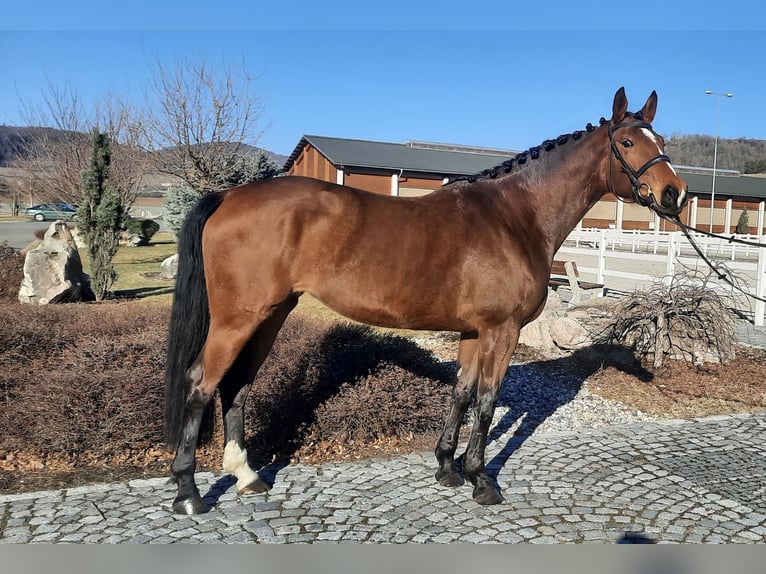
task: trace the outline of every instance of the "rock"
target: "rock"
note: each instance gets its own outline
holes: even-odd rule
[[[71,233],[74,240],[77,248],[88,248],[77,226],[73,227],[75,228],[70,228]]]
[[[132,231],[123,230],[120,235],[119,244],[121,246],[135,247],[145,245],[146,241],[144,237],[137,233],[131,232]]]
[[[556,317],[550,324],[549,334],[554,343],[561,349],[572,350],[592,343],[591,339],[585,328],[576,320],[570,317]]]
[[[163,279],[173,279],[176,277],[178,268],[178,255],[177,253],[162,261],[160,267],[160,277]]]
[[[63,221],[56,221],[50,225],[44,236],[43,242],[26,254],[24,266],[24,277],[18,294],[19,302],[38,304],[90,301],[96,300],[90,285],[90,277],[83,272],[81,260],[72,232]]]
[[[542,313],[536,320],[524,326],[521,330],[519,339],[519,343],[539,350],[550,355],[560,355],[559,350],[550,333],[550,324],[563,313],[563,306],[559,296],[555,291],[549,290],[548,298]]]

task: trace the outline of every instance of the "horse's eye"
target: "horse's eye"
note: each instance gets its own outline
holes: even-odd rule
[[[633,146],[633,142],[631,140],[627,139],[626,139],[622,141],[621,144],[623,147],[628,148]]]

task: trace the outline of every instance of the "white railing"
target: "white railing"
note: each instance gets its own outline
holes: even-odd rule
[[[557,255],[557,259],[575,259],[581,274],[616,291],[628,291],[645,286],[661,278],[668,283],[675,274],[691,269],[705,272],[708,268],[681,232],[639,231],[621,231],[610,229],[578,229],[570,234]],[[750,294],[763,298],[766,293],[766,248],[762,248],[732,243],[726,238],[713,238],[695,234],[694,239],[708,258],[725,266],[727,273],[735,275],[738,286]],[[713,274],[709,283],[715,288],[732,295],[738,310],[753,317],[753,323],[758,326],[764,326],[765,306],[763,302],[744,296]],[[736,235],[735,237],[766,244],[765,236]]]

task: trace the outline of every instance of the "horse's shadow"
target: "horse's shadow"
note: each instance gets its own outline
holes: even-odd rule
[[[287,466],[316,417],[317,407],[338,393],[344,384],[351,383],[373,372],[383,364],[394,364],[415,375],[440,380],[446,385],[454,384],[455,363],[438,363],[431,354],[405,338],[379,335],[367,328],[341,325],[331,329],[321,337],[318,346],[305,352],[289,370],[275,365],[266,373],[270,377],[284,377],[284,381],[275,380],[267,401],[255,406],[249,417],[251,423],[258,419],[257,430],[248,441],[248,460],[264,481],[271,487],[280,471]],[[513,365],[508,370],[498,397],[498,408],[509,408],[489,434],[488,444],[503,438],[507,442],[487,465],[487,473],[495,481],[504,464],[534,430],[560,407],[570,402],[578,393],[587,377],[602,367],[613,366],[632,373],[643,379],[650,379],[651,375],[637,364],[631,353],[622,347],[598,345],[578,350],[564,357]],[[208,504],[214,504],[235,483],[232,477],[224,475],[211,485],[204,498]],[[462,466],[462,456],[455,460],[460,471]]]
[[[267,485],[272,487],[279,472],[286,467],[305,439],[307,431],[316,420],[318,407],[340,392],[344,385],[352,384],[379,370],[385,365],[393,365],[417,377],[432,379],[448,389],[454,380],[454,365],[439,361],[431,353],[405,337],[379,333],[368,327],[352,324],[338,323],[320,332],[310,323],[292,317],[286,324],[271,353],[258,375],[246,407],[246,426],[254,431],[247,441],[248,461]],[[212,484],[203,498],[208,505],[215,505],[220,497],[236,482],[231,475],[223,475]]]
[[[535,431],[541,425],[559,409],[575,399],[587,379],[601,368],[612,367],[635,376],[644,382],[653,378],[652,373],[645,369],[628,349],[615,345],[596,344],[579,349],[563,357],[545,360],[540,360],[510,366],[501,387],[496,407],[508,409],[488,434],[487,447],[498,440],[506,442],[486,465],[487,475],[496,482],[500,471],[508,460]],[[456,461],[459,471],[462,472],[463,454]]]

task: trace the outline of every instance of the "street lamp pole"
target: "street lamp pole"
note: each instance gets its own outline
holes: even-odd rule
[[[720,105],[721,97],[733,98],[733,93],[717,93],[707,89],[704,94],[716,96],[717,101],[716,112],[716,125],[714,149],[714,157],[712,179],[711,198],[709,231],[713,233],[715,191],[716,174],[717,154],[719,131]]]

